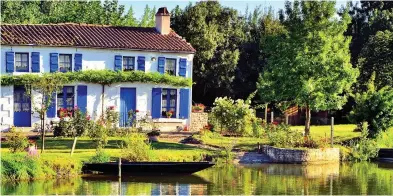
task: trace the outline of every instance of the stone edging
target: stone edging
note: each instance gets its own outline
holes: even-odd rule
[[[340,162],[340,157],[339,148],[310,149],[294,149],[278,148],[270,146],[264,145],[262,148],[263,152],[270,158],[272,162],[283,163],[317,163],[336,162]]]

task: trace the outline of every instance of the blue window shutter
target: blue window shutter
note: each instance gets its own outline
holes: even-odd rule
[[[6,72],[14,72],[14,52],[6,52]]]
[[[80,112],[86,113],[87,103],[87,86],[85,85],[78,85],[77,88],[77,104],[78,108],[82,111]]]
[[[164,74],[165,68],[165,57],[159,57],[158,60],[158,72],[162,74]]]
[[[179,76],[181,76],[185,77],[186,75],[187,63],[187,59],[183,58],[181,58],[179,64]]]
[[[31,55],[31,63],[32,61],[31,66],[32,64],[31,68],[32,72],[40,72],[40,53],[38,52],[32,52]]]
[[[56,117],[56,95],[58,94],[54,93],[52,95],[52,100],[50,105],[47,110],[47,116],[48,118],[52,118]]]
[[[57,72],[58,70],[58,53],[50,53],[50,72]]]
[[[138,70],[143,71],[145,71],[145,57],[143,56],[138,56],[137,65],[138,63]]]
[[[160,88],[153,88],[152,91],[152,108],[151,112],[152,118],[160,118],[161,116],[161,99],[162,89]]]
[[[190,90],[188,89],[180,89],[180,109],[179,114],[180,118],[184,119],[188,119],[189,117],[190,109],[189,100],[190,102],[189,94]]]
[[[115,55],[115,63],[114,70],[117,71],[121,71],[122,69],[122,56],[120,55]]]
[[[82,54],[78,53],[76,53],[74,59],[75,60],[74,71],[78,71],[82,70]]]

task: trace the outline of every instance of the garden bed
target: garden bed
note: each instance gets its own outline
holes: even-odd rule
[[[339,148],[333,148],[311,149],[296,149],[278,148],[270,146],[264,145],[262,148],[263,152],[274,162],[279,163],[319,163],[336,162],[340,162],[340,152]]]

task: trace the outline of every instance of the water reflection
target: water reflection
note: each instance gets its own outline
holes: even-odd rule
[[[357,163],[351,164],[305,165],[289,165],[272,164],[237,166],[232,165],[228,166],[211,168],[190,176],[165,176],[123,177],[120,182],[117,177],[97,176],[84,176],[79,178],[62,180],[52,180],[14,183],[8,183],[2,184],[1,189],[3,195],[13,194],[22,195],[41,195],[45,194],[76,195],[185,195],[215,195],[219,194],[234,195],[247,194],[245,195],[274,194],[313,194],[334,195],[338,194],[351,195],[358,194],[393,195],[393,164]]]

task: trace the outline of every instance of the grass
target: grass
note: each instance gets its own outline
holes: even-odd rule
[[[219,137],[215,138],[206,138],[203,140],[205,144],[223,147],[228,144],[235,144],[234,147],[246,151],[253,150],[257,147],[258,141],[261,145],[263,144],[267,144],[268,142],[267,138],[243,137]],[[334,125],[334,139],[335,143],[340,143],[344,141],[359,137],[360,137],[361,133],[352,131],[356,128],[356,125],[351,124],[347,125]],[[311,126],[311,137],[316,140],[321,139],[326,137],[330,139],[330,129],[331,129],[329,125],[325,125],[321,126]],[[300,131],[304,131],[304,126],[292,126],[291,129],[296,129]]]
[[[165,142],[158,142],[152,143],[153,153],[153,161],[195,161],[200,159],[205,154],[210,154],[213,152],[206,150],[177,143]],[[73,138],[46,138],[45,143],[45,152],[40,156],[44,158],[63,157],[69,157],[73,141]],[[86,161],[95,155],[96,150],[93,141],[86,137],[78,138],[78,139],[75,151],[72,158],[81,161]],[[114,137],[109,138],[107,146],[105,147],[104,152],[109,154],[113,157],[119,157],[121,154],[121,148],[120,150],[119,145],[121,138]],[[5,154],[9,153],[8,145],[5,142],[1,147],[1,152]],[[41,145],[41,140],[38,140],[37,142],[39,150]]]

